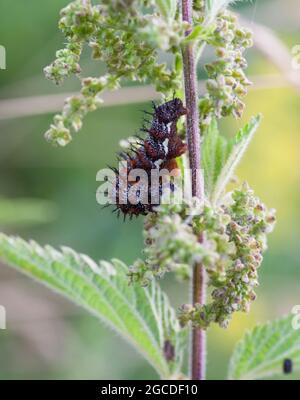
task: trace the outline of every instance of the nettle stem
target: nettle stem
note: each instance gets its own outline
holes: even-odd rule
[[[187,126],[186,133],[189,152],[189,156],[190,168],[192,172],[192,195],[199,198],[202,202],[204,197],[203,189],[204,185],[201,170],[201,149],[199,121],[197,85],[196,60],[195,51],[195,46],[193,42],[190,42],[184,46],[182,51],[183,57],[184,73],[185,95],[187,111]],[[192,379],[197,380],[205,380],[206,358],[206,332],[198,328],[192,328],[192,335],[191,362],[191,371]],[[204,267],[200,264],[196,264],[193,269],[192,285],[193,295],[193,304],[205,304],[206,292],[205,274]],[[183,20],[188,22],[192,26],[193,20],[192,16],[193,10],[193,0],[182,0],[182,6]],[[187,35],[191,32],[187,31]]]

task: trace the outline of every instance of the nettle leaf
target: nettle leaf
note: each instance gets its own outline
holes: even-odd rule
[[[174,19],[176,14],[177,6],[177,0],[155,0],[157,6],[161,14],[166,18]]]
[[[294,329],[292,325],[293,315],[289,315],[266,324],[257,326],[246,334],[244,338],[237,344],[230,361],[229,372],[229,379],[236,379],[245,380],[266,378],[283,373],[283,363],[285,359],[291,359],[293,364],[293,371],[300,371],[300,329]]]
[[[213,193],[214,187],[219,175],[220,175],[223,166],[228,156],[229,150],[229,144],[226,138],[219,133],[218,125],[216,119],[213,119],[205,134],[204,139],[202,146],[202,166],[204,170],[205,186],[206,193],[208,197]]]
[[[180,328],[175,313],[166,296],[154,281],[147,289],[135,285],[129,286],[127,276],[128,269],[125,264],[117,260],[110,262],[103,261],[98,264],[86,255],[79,254],[69,248],[63,247],[58,251],[49,246],[42,247],[33,241],[27,242],[21,239],[0,234],[0,259],[13,267],[46,285],[83,307],[118,333],[134,346],[149,362],[163,378],[168,378],[180,371],[182,361],[183,345],[186,332]],[[164,349],[168,349],[168,354],[164,354]]]
[[[205,181],[205,190],[207,196],[213,204],[217,204],[221,198],[226,187],[226,186],[232,177],[236,168],[244,154],[259,125],[262,117],[259,114],[257,117],[253,117],[247,125],[239,131],[235,137],[229,140],[220,134],[216,120],[213,120],[205,135],[202,147],[202,163],[204,171]]]
[[[241,160],[251,141],[255,133],[258,128],[261,121],[261,116],[252,117],[249,123],[245,125],[245,127],[241,129],[233,139],[229,141],[227,146],[225,147],[226,153],[221,149],[217,150],[218,157],[222,157],[223,165],[217,177],[214,188],[211,197],[213,204],[217,203],[222,195],[228,183],[232,177],[235,170]]]
[[[191,33],[184,39],[183,44],[186,44],[190,42],[199,41],[205,41],[209,39],[212,35],[215,29],[215,26],[211,25],[208,26],[198,25],[193,28],[193,29]]]

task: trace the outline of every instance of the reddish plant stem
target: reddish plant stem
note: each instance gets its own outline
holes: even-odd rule
[[[203,178],[201,172],[201,148],[199,122],[197,83],[195,47],[193,41],[185,44],[182,51],[183,55],[184,76],[186,105],[187,109],[187,127],[186,131],[189,154],[189,161],[192,174],[192,195],[199,198],[202,202],[204,197],[203,188]],[[192,328],[192,335],[191,362],[191,375],[193,380],[205,380],[206,358],[206,332],[198,328]],[[197,303],[202,305],[205,303],[206,293],[205,273],[204,268],[201,264],[196,264],[193,269],[192,285],[193,297],[193,304]],[[193,9],[193,0],[182,0],[182,6],[183,20],[188,22],[192,27],[193,21],[192,15]],[[191,31],[186,31],[187,36]]]

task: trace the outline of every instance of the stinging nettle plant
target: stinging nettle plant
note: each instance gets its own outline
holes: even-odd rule
[[[26,242],[19,238],[0,235],[0,257],[9,264],[77,303],[119,333],[138,350],[164,379],[205,379],[206,331],[215,322],[226,329],[233,314],[239,311],[248,312],[256,296],[255,289],[258,285],[258,270],[262,262],[262,255],[267,247],[267,236],[274,227],[275,213],[262,203],[246,183],[226,192],[227,184],[232,181],[235,170],[259,126],[261,116],[254,117],[230,140],[219,131],[219,121],[225,117],[241,118],[245,106],[243,100],[251,83],[245,74],[247,63],[244,57],[245,50],[253,45],[251,32],[240,26],[236,15],[226,8],[233,2],[224,0],[75,0],[62,10],[59,26],[66,39],[66,47],[57,51],[55,61],[45,68],[45,76],[58,85],[71,75],[77,75],[81,84],[81,93],[67,99],[61,114],[55,116],[52,124],[45,136],[50,143],[65,147],[80,129],[85,115],[101,106],[101,92],[119,89],[123,82],[133,81],[150,83],[161,95],[162,102],[177,97],[184,101],[187,109],[186,126],[179,122],[179,129],[186,138],[189,153],[180,157],[179,165],[191,167],[191,196],[180,204],[161,204],[156,210],[145,217],[144,231],[145,247],[142,258],[128,266],[116,259],[97,263],[87,256],[65,247],[58,251],[49,246],[43,247],[34,242]],[[282,363],[285,358],[292,358],[296,370],[300,365],[300,334],[291,328],[291,315],[274,322],[256,327],[238,344],[230,361],[228,379],[258,379],[282,372]],[[174,273],[178,279],[191,281],[193,295],[190,304],[184,304],[175,311],[157,282],[168,273]],[[106,73],[99,77],[82,77],[80,64],[81,54],[85,46],[90,47],[93,60],[104,62]],[[206,45],[214,49],[215,59],[205,66],[207,77],[205,93],[199,95],[196,70]],[[191,362],[190,372],[184,371],[183,362],[188,340],[188,326],[193,332],[189,351]],[[168,65],[159,61],[163,52],[172,60]]]

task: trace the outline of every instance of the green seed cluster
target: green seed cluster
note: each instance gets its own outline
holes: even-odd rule
[[[81,68],[79,62],[82,49],[82,45],[73,43],[68,45],[65,49],[58,50],[56,53],[56,58],[54,62],[50,65],[44,68],[44,72],[47,79],[52,80],[58,85],[62,84],[65,78],[73,74],[80,74]]]
[[[180,311],[180,320],[183,325],[189,322],[198,327],[206,328],[213,322],[217,323],[222,327],[227,327],[232,314],[237,311],[249,311],[251,302],[256,298],[255,289],[258,285],[258,271],[263,259],[262,254],[266,250],[267,236],[273,229],[275,222],[275,212],[266,208],[254,194],[245,183],[242,188],[231,193],[231,200],[229,204],[222,205],[218,211],[209,210],[210,219],[205,214],[200,217],[200,221],[196,221],[196,229],[204,233],[211,247],[213,244],[216,251],[217,262],[210,265],[205,265],[209,280],[209,286],[212,290],[211,295],[211,302],[205,305],[183,305]]]
[[[198,12],[202,14],[206,13],[205,12],[206,6],[206,1],[204,0],[194,0],[193,3],[193,7],[194,11]]]
[[[66,48],[57,51],[56,58],[53,63],[46,67],[44,71],[46,78],[53,81],[57,84],[63,83],[64,79],[72,74],[79,74],[81,70],[79,63],[83,45],[95,32],[101,20],[100,11],[98,7],[92,7],[89,1],[84,5],[82,1],[74,1],[62,10],[60,14],[59,28],[63,33],[67,40]]]
[[[245,106],[242,100],[247,93],[247,87],[252,84],[245,75],[244,70],[247,66],[247,62],[243,56],[244,51],[253,45],[251,32],[244,28],[238,27],[236,16],[228,11],[224,11],[217,16],[215,30],[208,40],[208,44],[212,45],[215,48],[217,59],[211,63],[205,66],[209,78],[206,83],[207,93],[201,100],[199,104],[203,128],[207,127],[210,123],[213,116],[219,118],[231,115],[237,118],[241,117]]]
[[[145,261],[139,259],[129,270],[130,282],[138,282],[143,286],[147,286],[153,278],[162,278],[168,272],[174,272],[177,278],[185,280],[189,278],[191,273],[191,265],[202,262],[208,264],[215,256],[214,252],[200,244],[198,238],[194,233],[192,222],[193,216],[187,214],[190,210],[196,211],[195,202],[191,203],[186,203],[178,205],[162,205],[157,209],[158,213],[149,215],[146,220],[144,232],[145,244],[146,246],[144,251]]]
[[[186,24],[175,18],[171,19],[159,14],[155,1],[119,0],[102,0],[99,5],[94,5],[89,1],[75,0],[61,11],[59,26],[67,41],[66,48],[58,51],[54,62],[44,69],[46,77],[57,84],[61,84],[65,78],[73,74],[78,75],[81,80],[81,91],[79,95],[66,99],[65,105],[61,114],[56,116],[45,136],[48,141],[57,145],[64,146],[72,140],[72,131],[77,131],[81,128],[82,120],[87,113],[96,109],[101,103],[100,94],[105,90],[113,90],[119,88],[121,79],[152,83],[158,91],[168,96],[181,87],[181,65],[177,61],[177,67],[170,70],[166,64],[158,62],[158,51],[162,50],[170,53],[175,60],[179,60],[180,44],[184,37]],[[101,61],[105,66],[106,74],[98,78],[80,78],[80,57],[85,44],[91,48],[93,59]]]
[[[45,134],[45,139],[49,142],[55,145],[64,146],[68,144],[72,139],[71,130],[76,132],[80,130],[82,126],[82,121],[86,114],[95,110],[102,104],[102,100],[99,95],[104,89],[117,89],[119,85],[118,79],[109,74],[107,74],[99,78],[85,78],[80,81],[82,86],[80,94],[67,98],[61,114],[55,115],[53,122],[50,127],[50,128]]]

